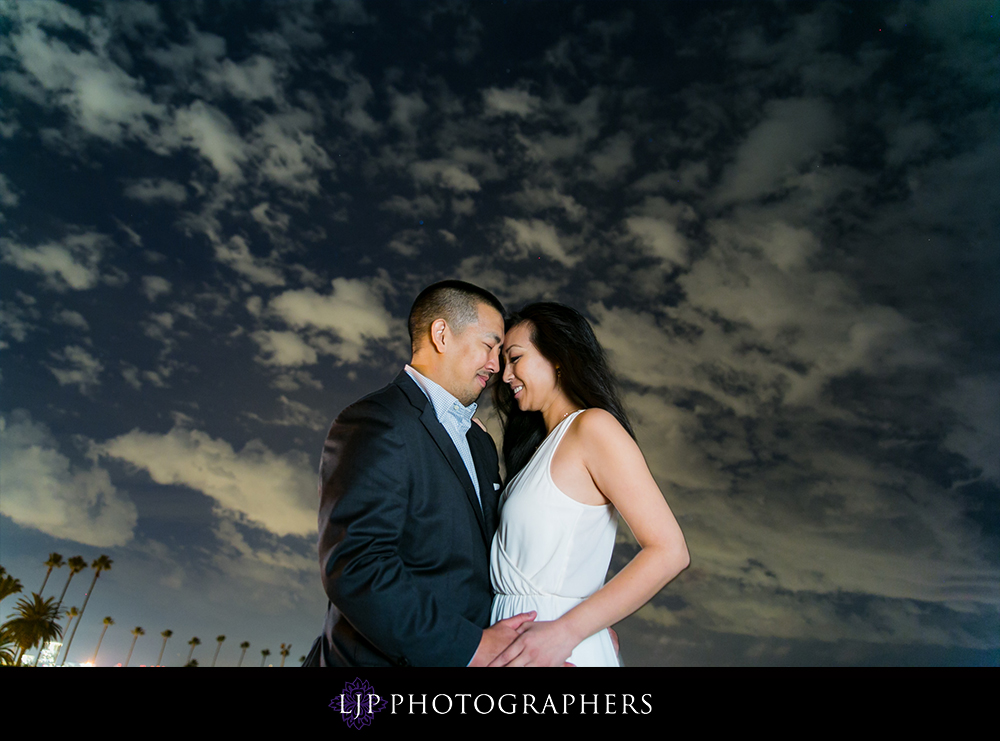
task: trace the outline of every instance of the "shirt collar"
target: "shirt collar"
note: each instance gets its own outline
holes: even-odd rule
[[[471,421],[478,407],[476,401],[467,406],[462,405],[456,397],[439,385],[419,372],[407,363],[403,368],[417,384],[433,405],[436,416],[440,422],[447,415],[454,417],[463,427],[467,428],[471,425]]]

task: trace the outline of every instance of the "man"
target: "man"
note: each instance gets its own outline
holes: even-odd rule
[[[414,302],[409,319],[412,360],[391,384],[350,406],[339,415],[328,433],[320,469],[319,553],[324,585],[330,603],[323,632],[306,663],[333,666],[472,666],[489,664],[516,636],[519,626],[534,617],[533,612],[490,626],[489,550],[497,524],[497,505],[500,486],[496,448],[490,436],[472,421],[476,400],[498,368],[504,328],[503,307],[491,293],[462,281],[444,281],[424,289]]]

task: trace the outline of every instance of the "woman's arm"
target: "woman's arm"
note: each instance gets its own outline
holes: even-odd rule
[[[615,507],[631,529],[642,549],[628,565],[596,593],[555,621],[536,622],[525,625],[521,635],[492,665],[526,666],[530,665],[561,666],[577,644],[589,636],[619,621],[646,603],[664,586],[688,566],[690,559],[682,531],[653,478],[637,445],[612,415],[598,408],[584,411],[575,421],[575,457],[587,469],[596,487]]]

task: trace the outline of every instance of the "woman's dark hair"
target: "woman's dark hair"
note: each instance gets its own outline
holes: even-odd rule
[[[531,342],[546,359],[559,369],[559,384],[570,400],[584,408],[601,408],[611,413],[634,439],[634,433],[621,401],[617,381],[609,366],[605,352],[597,340],[589,323],[583,315],[568,306],[552,302],[539,302],[527,306],[509,316],[505,323],[507,332],[524,323],[531,326]],[[493,387],[493,401],[499,415],[503,431],[503,454],[508,482],[524,467],[547,434],[542,414],[538,411],[521,412],[507,383],[495,383]]]

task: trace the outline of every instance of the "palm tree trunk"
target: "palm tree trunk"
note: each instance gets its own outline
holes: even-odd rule
[[[105,634],[109,624],[105,624],[98,642],[92,662],[96,667],[97,660],[97,656]],[[64,654],[63,661],[65,661],[66,657]],[[79,623],[79,616],[78,618],[77,626]],[[81,615],[82,617],[82,610]],[[133,644],[134,647],[134,641]],[[68,649],[67,652],[68,655]]]
[[[67,622],[66,628],[63,632],[64,636],[68,630],[71,622],[72,624],[73,617],[71,614]],[[41,647],[39,652],[39,656],[44,650],[48,644],[47,640]],[[59,603],[57,603],[57,615],[58,613],[58,609]],[[58,657],[56,656],[54,659]],[[61,645],[60,648],[61,651]],[[57,653],[58,656],[58,650]],[[36,663],[37,666],[37,660]]]
[[[40,590],[38,594],[42,596],[45,587],[48,579],[52,571],[52,567],[49,567]]]
[[[165,637],[162,644],[160,653],[158,657],[156,665],[158,666],[162,666],[162,659],[165,649],[166,643],[169,637]]]
[[[221,649],[221,641],[218,645],[211,664],[211,667],[215,667],[216,663],[217,657]]]
[[[76,573],[71,570],[68,578],[63,590],[57,603],[57,609],[59,609],[63,600],[71,580]]]
[[[237,666],[237,668],[241,667],[242,661],[245,655],[247,649],[243,647]]]
[[[133,642],[131,645],[125,661],[123,665],[123,668],[127,667],[135,645],[138,639],[138,635],[134,635]],[[95,665],[96,663],[96,652],[95,654]]]
[[[81,621],[90,597],[96,584],[100,571],[95,569],[95,572],[91,587],[87,592],[76,623],[68,640],[64,655],[60,665],[61,667],[68,657],[69,650],[78,627]],[[96,651],[95,653],[95,664],[96,662]],[[103,640],[103,631],[101,637]],[[98,650],[100,645],[99,641]]]

